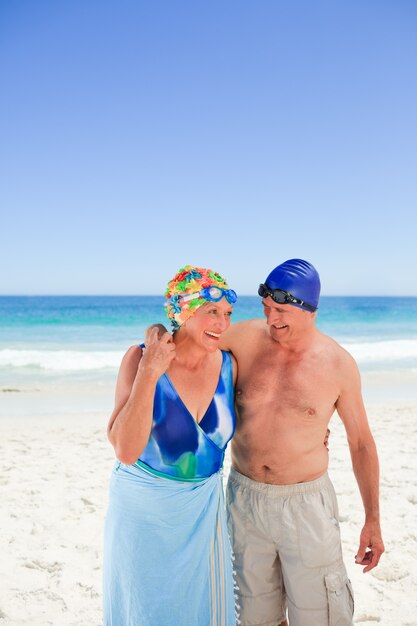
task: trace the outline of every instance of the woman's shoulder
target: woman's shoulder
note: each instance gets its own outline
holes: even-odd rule
[[[145,348],[145,344],[143,343],[139,343],[137,344],[131,345],[127,350],[125,354],[125,356],[129,355],[130,356],[138,355],[142,355],[142,353]]]
[[[137,366],[143,354],[144,344],[136,344],[129,347],[125,353],[122,359],[121,365],[121,369],[124,368],[128,368],[133,366]]]

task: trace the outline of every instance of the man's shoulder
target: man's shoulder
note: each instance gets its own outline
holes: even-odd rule
[[[320,332],[320,339],[321,347],[325,349],[329,356],[338,362],[339,365],[346,365],[346,367],[356,366],[356,362],[354,358],[347,349],[331,337]]]

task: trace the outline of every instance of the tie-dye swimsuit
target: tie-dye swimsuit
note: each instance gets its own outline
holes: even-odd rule
[[[200,480],[209,476],[216,472],[222,467],[225,449],[234,432],[235,420],[232,362],[230,354],[222,351],[222,365],[217,388],[210,404],[201,421],[197,423],[181,399],[171,382],[167,374],[162,375],[157,384],[154,401],[153,425],[148,443],[136,464],[153,473],[180,480]]]

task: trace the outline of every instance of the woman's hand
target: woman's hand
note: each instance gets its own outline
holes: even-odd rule
[[[142,349],[143,353],[137,372],[144,371],[155,374],[158,378],[167,371],[171,362],[175,357],[175,346],[172,335],[166,331],[161,337],[158,327],[154,327],[148,334],[146,340],[146,346]]]

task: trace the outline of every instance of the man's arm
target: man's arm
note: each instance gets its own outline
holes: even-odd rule
[[[253,319],[234,323],[233,322],[226,331],[222,333],[219,343],[219,349],[232,352],[236,357],[239,348],[253,340],[254,332],[257,324],[258,328],[260,322],[264,324],[263,320]]]
[[[381,535],[379,511],[379,465],[375,442],[371,433],[362,397],[360,377],[356,363],[351,356],[346,354],[346,365],[343,369],[343,388],[336,404],[337,411],[343,422],[346,430],[354,472],[360,490],[365,512],[365,523],[360,536],[360,543],[355,562],[365,566],[364,573],[369,571],[377,565],[384,550],[384,546]]]
[[[246,342],[251,335],[251,331],[254,327],[255,322],[259,328],[260,323],[264,326],[264,320],[254,319],[233,323],[227,330],[222,333],[219,342],[219,348],[224,351],[233,352],[236,356],[236,352],[243,342]],[[146,328],[144,340],[145,345],[147,345],[148,339],[153,329],[158,328],[158,335],[160,339],[168,331],[165,326],[159,323],[155,323]]]

